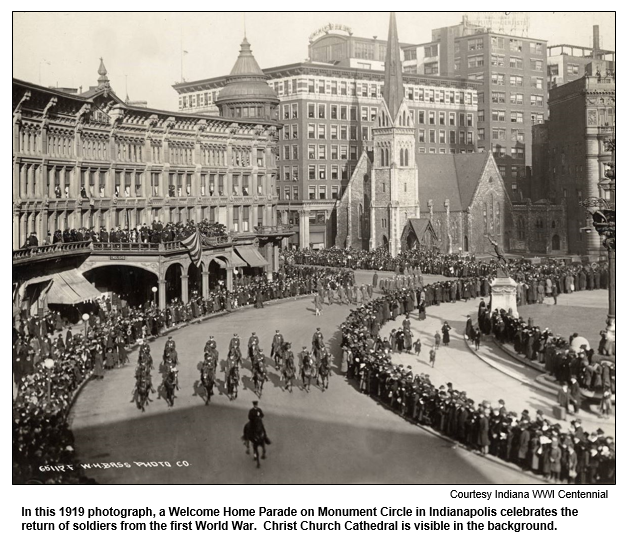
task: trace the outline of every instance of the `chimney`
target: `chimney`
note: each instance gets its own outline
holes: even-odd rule
[[[594,25],[593,28],[593,58],[596,59],[597,57],[597,52],[599,51],[600,47],[599,26],[600,25]]]

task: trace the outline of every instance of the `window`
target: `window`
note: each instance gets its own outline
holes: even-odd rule
[[[289,105],[283,105],[283,118],[285,119],[289,119],[290,115],[290,110]]]
[[[518,104],[522,105],[523,103],[523,94],[514,93],[510,93],[510,103],[513,104]]]
[[[538,71],[543,71],[543,61],[538,59],[531,59],[530,62],[530,66],[531,70]]]
[[[505,55],[495,54],[491,54],[491,65],[494,66],[504,66],[505,59]]]
[[[257,175],[257,194],[259,195],[263,195],[264,193],[264,186],[263,182],[264,180],[264,176],[262,175]]]
[[[362,129],[362,140],[367,141],[369,140],[369,127],[367,126],[363,126]]]
[[[435,112],[431,111],[428,114],[429,125],[435,125]]]
[[[333,95],[337,95],[338,93],[338,82],[334,80],[334,81],[331,82],[331,94]]]
[[[466,144],[465,141],[465,132],[463,131],[459,131],[459,144]]]
[[[292,159],[294,160],[298,160],[299,156],[298,151],[298,145],[293,145],[292,148]]]
[[[523,85],[523,77],[521,76],[511,75],[509,78],[510,86],[522,87]]]
[[[492,91],[491,94],[491,102],[494,103],[505,103],[505,93],[503,92],[498,92]]]
[[[534,124],[543,123],[544,119],[544,114],[540,113],[531,113],[531,118],[532,124]]]
[[[502,165],[499,165],[498,168],[500,175],[503,179],[506,175],[506,166]]]
[[[439,112],[439,125],[445,125],[446,123],[445,113],[443,112]]]
[[[543,44],[539,42],[531,42],[530,45],[530,53],[542,55],[543,53]]]
[[[511,129],[511,141],[524,142],[525,138],[525,133],[521,130],[515,129]]]
[[[513,123],[523,123],[523,112],[513,111],[511,111],[510,117],[510,121]]]
[[[249,182],[249,175],[243,175],[242,186],[242,195],[245,196],[249,196],[250,189]]]
[[[321,94],[325,94],[325,80],[319,80],[318,83],[318,93]]]
[[[449,133],[449,143],[451,144],[455,144],[456,142],[456,132],[455,130],[451,130]]]
[[[316,186],[309,186],[308,189],[308,199],[311,200],[315,200],[316,198]]]
[[[456,125],[456,118],[455,113],[450,112],[449,115],[449,125],[451,126]]]
[[[338,180],[339,174],[339,167],[336,165],[332,165],[331,168],[331,179],[334,180]]]
[[[339,149],[338,145],[331,145],[331,158],[332,160],[336,160],[339,158],[338,153],[338,149]]]
[[[324,104],[319,104],[318,107],[318,117],[319,119],[323,119],[326,118],[326,105]]]
[[[355,121],[357,120],[357,107],[355,106],[351,106],[350,109],[350,120]]]
[[[350,159],[353,160],[357,160],[357,147],[355,146],[351,146],[350,149]]]
[[[347,126],[345,125],[341,126],[340,127],[340,139],[345,140],[349,139],[348,138],[348,133]]]
[[[294,119],[298,118],[298,103],[297,105],[296,103],[291,105],[292,117]]]
[[[308,124],[308,138],[313,139],[316,137],[316,128],[315,124]]]
[[[299,179],[299,167],[297,166],[293,166],[292,169],[292,180],[294,181],[298,181]]]
[[[509,42],[509,47],[510,51],[517,52],[521,52],[522,50],[522,41],[520,40],[514,39],[510,39]]]
[[[361,107],[361,121],[368,121],[369,119],[369,111],[368,107]]]
[[[326,178],[326,166],[324,165],[319,165],[318,168],[318,179],[321,180],[325,180]]]
[[[479,104],[483,104],[484,102],[484,92],[478,92],[477,95],[477,100]]]
[[[467,134],[467,143],[468,145],[472,145],[473,143],[473,133],[472,131],[468,131]]]
[[[218,192],[220,196],[224,196],[225,194],[225,174],[219,174],[218,177]]]
[[[311,180],[315,180],[316,178],[316,166],[314,165],[309,165],[308,168],[308,179]]]
[[[315,104],[310,103],[309,102],[307,106],[308,112],[308,118],[315,118]]]
[[[492,139],[506,140],[506,129],[504,128],[493,128],[492,131]]]
[[[357,140],[357,126],[350,126],[350,140]]]
[[[322,185],[318,187],[319,189],[319,199],[322,200],[326,200],[327,198],[327,187],[323,185]]]
[[[469,56],[468,59],[468,68],[473,68],[480,67],[484,66],[484,56],[482,55],[477,55],[475,56]]]
[[[337,200],[340,196],[339,195],[339,186],[336,185],[331,187],[331,199]]]
[[[515,165],[511,166],[511,178],[516,179],[518,176],[518,166],[513,166]]]
[[[468,42],[468,51],[472,51],[483,50],[484,46],[483,38],[477,38],[473,39],[469,39]]]
[[[478,128],[478,139],[481,140],[485,140],[485,128]]]
[[[444,130],[439,130],[439,143],[443,144],[446,143],[446,131]]]
[[[537,77],[533,77],[532,79],[531,77],[531,86],[534,88],[539,89],[543,89],[544,79],[542,78]]]
[[[523,159],[524,157],[524,149],[522,148],[516,147],[512,147],[511,150],[511,157],[514,159]]]
[[[347,83],[346,81],[342,81],[341,83],[340,81],[340,94],[346,96],[347,94]]]
[[[431,143],[435,143],[436,141],[436,134],[435,130],[429,130],[429,142]]]
[[[504,44],[505,42],[503,37],[491,36],[491,45],[492,49],[505,49],[505,45]]]
[[[347,120],[347,106],[341,106],[340,109],[340,119],[343,120]]]
[[[493,144],[492,147],[492,151],[493,155],[497,158],[501,158],[505,157],[505,152],[506,148],[501,145],[497,144]]]
[[[438,44],[432,44],[434,45],[426,46],[424,47],[424,51],[425,57],[433,57],[438,56]],[[416,51],[415,53],[415,59],[416,57]]]
[[[326,158],[326,145],[318,145],[318,159],[321,160],[325,160]]]
[[[370,121],[374,122],[377,118],[377,113],[378,111],[376,107],[371,107],[370,110]]]
[[[567,67],[567,74],[570,75],[579,75],[580,71],[580,69],[579,65],[572,64],[568,64]]]
[[[343,160],[347,160],[348,158],[348,146],[344,145],[343,144],[340,148],[340,159]]]
[[[346,164],[341,167],[341,176],[342,180],[347,180],[348,178],[348,167]]]
[[[290,160],[290,147],[291,146],[288,145],[284,146],[284,160]]]
[[[439,72],[439,65],[438,61],[434,62],[426,63],[424,65],[424,74],[427,75],[437,75]]]
[[[293,186],[292,189],[292,199],[294,200],[298,200],[299,198],[299,187],[297,186]]]
[[[425,134],[425,129],[419,129],[418,132],[418,138],[420,143],[425,143],[425,138],[426,132]]]
[[[543,96],[541,95],[531,95],[531,105],[534,106],[543,106]]]
[[[240,207],[234,207],[233,210],[233,229],[235,232],[239,232],[239,223],[240,211]]]
[[[467,127],[473,127],[473,114],[467,114]]]
[[[459,58],[455,58],[457,59],[454,59],[454,72],[459,72],[461,67],[461,62]],[[458,45],[457,43],[456,45]]]
[[[308,159],[315,159],[316,157],[316,145],[311,144],[309,145],[308,146]]]
[[[425,111],[418,110],[418,123],[420,124],[424,124],[425,122]]]
[[[511,56],[509,62],[510,68],[523,70],[523,59],[519,57],[517,57]]]
[[[491,81],[493,85],[497,85],[504,86],[505,84],[505,76],[504,74],[496,73],[492,73],[491,76]]]
[[[318,139],[325,139],[326,137],[326,126],[323,124],[319,124],[318,127]]]

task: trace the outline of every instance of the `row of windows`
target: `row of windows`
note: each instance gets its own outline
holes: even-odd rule
[[[458,153],[463,154],[469,153],[470,154],[477,152],[473,149],[466,150],[462,149],[458,150],[454,149],[439,148],[439,149],[434,148],[430,148],[420,147],[418,150],[419,153],[428,153],[435,154],[433,153],[446,154],[454,154]],[[480,152],[480,150],[477,151]]]
[[[476,68],[486,66],[487,58],[483,55],[471,55],[467,57],[467,68]],[[524,58],[509,56],[508,66],[512,69],[524,70]],[[501,54],[491,54],[490,59],[491,66],[506,66],[506,56]],[[543,71],[543,59],[530,59],[529,64],[529,69],[533,71]],[[454,71],[461,71],[461,58],[454,58]]]
[[[506,74],[493,72],[491,75],[491,83],[494,85],[506,86]],[[508,82],[510,86],[515,87],[523,87],[524,83],[523,76],[511,75],[508,78]],[[531,87],[538,89],[543,89],[544,83],[544,78],[540,77],[532,77],[530,80]]]
[[[505,158],[508,151],[508,147],[498,144],[492,144],[492,151],[495,158]],[[510,147],[510,156],[514,159],[524,159],[524,147]]]
[[[524,123],[524,119],[525,113],[521,111],[510,111],[509,116],[506,110],[497,110],[493,109],[491,112],[491,121],[504,122],[508,120],[512,123]],[[544,119],[544,113],[531,113],[531,120],[532,124],[542,123]],[[478,122],[485,122],[485,111],[483,110],[478,111]]]
[[[333,165],[329,166],[331,180],[348,180],[353,172],[354,166],[345,163],[341,165]],[[280,180],[287,182],[292,181],[294,182],[299,181],[299,166],[283,166],[282,172],[279,174]],[[311,180],[327,180],[327,166],[318,166],[318,170],[316,165],[308,165],[308,179]]]
[[[435,130],[427,130],[419,129],[418,134],[418,142],[421,143],[439,143],[443,144],[447,143],[452,144],[470,145],[474,143],[474,132],[470,131],[459,131],[458,133],[454,130],[447,131],[445,130],[438,130],[438,134]]]
[[[491,103],[501,103],[505,104],[507,96],[505,92],[491,91]],[[510,104],[524,105],[524,94],[512,92],[508,94]],[[543,95],[532,94],[530,97],[530,105],[543,107]],[[478,95],[478,101],[483,104],[484,101],[484,93],[480,92]]]
[[[510,131],[510,141],[525,142],[525,134],[523,130],[511,128]],[[497,140],[506,140],[508,132],[506,128],[502,128],[494,127],[492,130],[492,139]]]

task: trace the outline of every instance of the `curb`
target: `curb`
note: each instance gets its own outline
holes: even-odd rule
[[[528,367],[532,368],[541,373],[547,373],[546,369],[540,365],[526,358],[522,358],[519,354],[505,344],[498,341],[495,335],[491,335],[493,342],[502,350],[508,354],[519,362]]]
[[[375,403],[380,405],[384,408],[403,420],[442,440],[452,444],[454,449],[462,449],[470,454],[490,461],[503,467],[519,473],[525,476],[534,478],[546,484],[554,484],[540,476],[538,476],[524,470],[515,464],[503,460],[495,456],[481,453],[476,450],[470,448],[458,441],[426,425],[422,425],[413,419],[399,414],[388,404],[369,395],[361,392],[356,388],[359,394],[363,394],[369,397]],[[345,382],[355,388],[345,374]]]
[[[468,348],[474,355],[492,368],[524,385],[536,388],[550,395],[555,396],[556,389],[550,389],[542,383],[537,380],[534,382],[527,379],[523,379],[519,376],[514,374],[507,369],[498,365],[491,360],[489,360],[473,348],[469,340],[465,338],[465,341]]]

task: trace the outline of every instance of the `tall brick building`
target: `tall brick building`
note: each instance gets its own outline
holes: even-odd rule
[[[532,165],[532,127],[546,118],[547,105],[546,58],[546,41],[520,36],[513,36],[495,33],[491,29],[471,24],[466,18],[459,25],[432,30],[432,41],[423,44],[404,47],[404,68],[408,71],[432,77],[438,75],[468,79],[481,84],[478,93],[478,151],[491,150],[511,198],[516,199],[528,196],[526,168]]]

